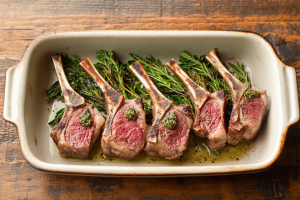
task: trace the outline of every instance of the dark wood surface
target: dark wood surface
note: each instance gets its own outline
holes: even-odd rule
[[[300,19],[300,1],[223,0],[209,1],[182,0],[124,1],[120,0],[92,1],[69,1],[65,0],[55,1],[39,1],[33,0],[19,1],[1,0],[0,5],[0,124],[0,199],[40,199],[44,198],[59,199],[73,198],[78,199],[104,198],[115,199],[256,199],[260,198],[271,199],[300,199],[300,173],[300,142],[299,138],[300,124],[293,125],[289,130],[283,151],[277,161],[267,170],[260,173],[241,175],[205,177],[175,178],[115,178],[81,177],[49,174],[36,170],[29,165],[21,153],[17,131],[14,125],[5,121],[2,116],[5,80],[5,73],[7,69],[19,63],[28,45],[37,37],[44,33],[56,31],[95,30],[127,30],[150,29],[154,30],[167,29],[212,30],[242,30],[251,31],[261,34],[273,45],[283,62],[296,68],[298,87],[300,83]]]

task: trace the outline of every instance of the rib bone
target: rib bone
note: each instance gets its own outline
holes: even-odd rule
[[[153,116],[154,120],[152,125],[149,131],[147,139],[147,143],[144,150],[148,155],[153,156],[161,156],[167,159],[174,159],[178,158],[182,155],[188,144],[189,136],[190,129],[192,125],[191,113],[191,109],[189,105],[175,106],[174,107],[173,102],[164,97],[156,87],[147,74],[144,69],[140,62],[138,61],[129,66],[130,69],[138,78],[143,84],[147,90],[153,102]],[[163,118],[166,114],[173,112],[178,118],[178,122],[177,126],[173,129],[169,129],[163,125]]]
[[[167,111],[173,104],[174,103],[162,95],[160,91],[155,87],[152,81],[148,76],[140,62],[139,61],[134,63],[129,67],[130,69],[137,77],[140,80],[147,90],[153,102],[153,113],[154,117],[152,125],[149,131],[147,136],[147,140],[148,142],[157,143],[158,131],[159,122]]]
[[[55,55],[57,56],[52,56],[52,60],[55,67],[55,68],[60,85],[62,89],[62,90],[66,105],[69,107],[78,107],[84,105],[85,105],[85,99],[74,91],[72,87],[69,84],[67,80],[64,72],[60,55]]]
[[[62,132],[70,116],[77,107],[84,106],[85,102],[84,98],[77,94],[69,84],[67,80],[64,72],[60,55],[55,55],[57,56],[52,56],[52,60],[55,68],[58,79],[62,90],[65,102],[65,111],[63,116],[58,124],[51,129],[51,134],[50,134],[54,142],[57,146],[60,139],[60,135]]]
[[[89,58],[85,58],[80,64],[87,73],[89,73],[92,78],[96,81],[103,92],[105,96],[105,102],[107,109],[108,112],[105,127],[105,129],[103,133],[105,135],[109,135],[111,134],[110,130],[112,125],[113,119],[118,109],[119,109],[123,102],[124,98],[121,94],[112,88],[102,77],[95,68]]]
[[[170,68],[179,79],[183,82],[187,89],[189,97],[192,101],[195,107],[196,112],[200,111],[201,108],[208,98],[210,94],[210,93],[197,84],[192,80],[189,77],[178,65],[174,59],[173,59],[167,63],[166,66]],[[194,127],[193,125],[193,129],[197,132],[199,132],[200,126]],[[199,113],[196,113],[196,117],[197,115]]]
[[[195,120],[192,127],[195,135],[203,138],[207,137],[207,144],[212,150],[217,150],[223,147],[226,143],[227,137],[225,126],[226,97],[223,91],[218,91],[212,94],[207,91],[193,81],[179,66],[173,58],[172,60],[167,63],[166,66],[171,69],[178,78],[183,82],[187,89],[189,97],[192,101],[194,105],[195,111]],[[214,128],[210,128],[215,124],[218,124]],[[213,121],[208,121],[214,116]],[[205,110],[209,108],[209,110]]]
[[[218,58],[214,50],[211,50],[206,57],[207,60],[215,67],[225,80],[230,89],[232,93],[234,102],[229,124],[234,124],[239,121],[239,107],[241,99],[242,98],[244,93],[248,88],[249,87],[238,80],[226,69]],[[236,123],[236,128],[240,127],[240,125]]]

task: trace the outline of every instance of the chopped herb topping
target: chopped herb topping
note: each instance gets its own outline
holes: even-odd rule
[[[137,118],[138,117],[136,111],[135,113],[135,109],[132,107],[128,108],[125,112],[125,117],[129,120],[133,120],[134,122]]]
[[[178,122],[178,119],[175,113],[173,112],[169,112],[165,117],[163,120],[163,123],[165,127],[169,129],[173,129],[177,126]]]
[[[89,127],[93,124],[93,120],[90,113],[88,109],[87,109],[83,112],[81,112],[83,113],[79,116],[81,125],[85,127]]]
[[[249,89],[247,89],[244,93],[244,97],[248,99],[252,99],[260,96],[260,92],[259,94],[257,91]]]
[[[220,152],[210,149],[211,152],[217,155],[221,154],[220,153]]]

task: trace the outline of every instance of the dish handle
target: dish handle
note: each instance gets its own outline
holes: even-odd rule
[[[283,69],[284,76],[285,82],[284,80],[285,85],[284,86],[285,100],[287,101],[285,110],[287,115],[287,125],[289,126],[299,121],[299,106],[298,93],[296,77],[296,73],[294,68],[289,66],[287,66],[285,65]]]
[[[18,101],[20,100],[19,93],[20,95],[20,84],[22,71],[21,69],[23,68],[21,63],[20,63],[15,66],[8,69],[6,73],[5,94],[4,100],[3,117],[6,121],[13,122],[11,123],[17,124],[18,115],[19,111],[18,107],[19,107]]]

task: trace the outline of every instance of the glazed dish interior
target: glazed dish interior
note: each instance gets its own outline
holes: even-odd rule
[[[188,36],[173,35],[163,36],[155,35],[146,37],[137,35],[133,36],[129,34],[121,37],[117,34],[110,37],[100,37],[96,35],[89,34],[88,36],[84,34],[71,37],[66,37],[62,35],[39,40],[25,57],[26,61],[23,67],[28,68],[23,75],[26,84],[20,84],[26,92],[23,100],[24,106],[21,113],[24,120],[26,140],[31,152],[37,159],[46,163],[57,164],[83,165],[134,166],[146,166],[150,167],[165,166],[173,166],[167,162],[159,163],[137,162],[133,161],[127,162],[101,162],[94,160],[71,159],[63,158],[50,151],[51,147],[50,129],[47,124],[53,103],[47,104],[45,90],[51,86],[57,78],[50,57],[58,53],[65,53],[78,55],[81,60],[88,56],[95,64],[96,60],[95,51],[102,49],[109,51],[114,50],[121,61],[125,61],[130,59],[129,53],[134,53],[144,57],[151,55],[165,63],[174,58],[177,62],[181,51],[187,50],[193,54],[199,55],[206,54],[212,49],[217,48],[222,62],[235,61],[243,62],[246,67],[251,69],[252,86],[266,90],[269,97],[269,108],[261,130],[258,134],[257,138],[247,153],[238,161],[200,164],[182,163],[182,166],[198,166],[242,165],[261,164],[276,156],[281,147],[282,137],[285,128],[283,122],[283,118],[287,115],[282,108],[282,94],[284,93],[281,89],[279,78],[283,72],[278,66],[278,62],[274,53],[262,39],[254,41],[253,37],[244,37],[237,35],[225,35],[222,37],[213,34],[202,37],[192,34]]]

